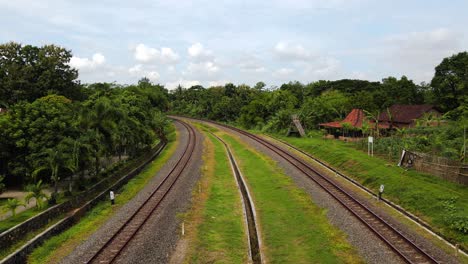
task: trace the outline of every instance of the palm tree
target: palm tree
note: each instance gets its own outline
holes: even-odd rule
[[[6,204],[3,207],[4,212],[11,211],[12,213],[13,218],[16,214],[16,209],[21,206],[26,207],[24,203],[20,202],[18,199],[14,198],[12,199],[8,199]]]
[[[54,183],[54,191],[51,197],[51,202],[55,204],[55,199],[58,192],[58,182],[60,178],[58,173],[62,160],[59,151],[55,149],[46,149],[45,152],[45,159],[46,163],[35,170],[33,171],[33,175],[37,175],[39,173],[44,170],[50,170],[51,174],[51,179]]]
[[[37,209],[43,208],[42,207],[42,200],[48,198],[46,194],[43,191],[44,187],[42,184],[42,180],[39,180],[36,184],[28,185],[27,188],[26,188],[29,193],[26,195],[25,199],[26,203],[30,204],[29,203],[32,198],[34,198],[36,202],[36,205]]]
[[[113,145],[113,135],[117,128],[116,121],[123,115],[117,108],[112,106],[111,101],[107,98],[103,97],[97,99],[94,104],[88,108],[84,108],[84,110],[80,116],[80,122],[82,127],[89,131],[92,139],[91,145],[92,145],[95,162],[95,173],[98,174],[100,169],[100,159],[105,151],[112,150]]]
[[[371,113],[371,112],[364,110],[363,110],[369,118],[371,118],[373,121],[374,119],[376,132],[375,136],[378,137],[379,137],[380,133],[379,127],[379,123],[380,111],[378,111],[374,114]]]

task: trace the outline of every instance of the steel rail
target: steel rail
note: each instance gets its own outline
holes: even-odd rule
[[[180,120],[175,120],[180,123],[187,129],[189,136],[188,142],[184,149],[184,151],[180,158],[175,165],[170,171],[151,193],[137,209],[112,236],[104,245],[100,247],[86,263],[113,263],[147,221],[153,213],[159,206],[166,196],[170,192],[189,162],[193,154],[197,140],[196,133],[192,126]],[[163,185],[172,177],[172,182],[168,182],[169,185],[165,191]],[[162,195],[159,199],[156,194],[160,194],[159,190],[162,190]],[[119,236],[123,236],[123,241],[119,240]],[[174,173],[175,173],[175,176],[171,177]],[[144,219],[137,219],[142,217]]]
[[[334,198],[392,249],[398,255],[407,263],[440,263],[435,258],[430,255],[403,234],[366,205],[361,202],[355,197],[336,183],[316,170],[304,161],[280,147],[258,136],[232,126],[212,121],[211,120],[197,119],[201,121],[210,123],[230,129],[250,138],[269,149],[284,159],[303,173],[309,178],[315,182]]]

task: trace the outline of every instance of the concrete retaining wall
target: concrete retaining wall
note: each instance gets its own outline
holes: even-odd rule
[[[66,217],[53,225],[46,230],[35,237],[22,247],[1,261],[0,264],[9,263],[25,263],[27,257],[33,250],[47,239],[60,233],[74,225],[83,215],[98,203],[103,200],[107,199],[108,194],[111,189],[117,190],[142,171],[146,165],[150,163],[163,149],[167,143],[160,142],[151,152],[150,155],[145,155],[142,159],[142,163],[136,168],[132,170],[111,185],[109,184],[110,179],[106,179],[101,181],[71,200],[50,208],[34,217],[0,234],[0,247],[7,247],[23,238],[29,232],[40,229],[45,226],[53,219],[64,213],[69,213]],[[88,198],[95,196],[90,200]],[[72,211],[75,207],[76,210]]]

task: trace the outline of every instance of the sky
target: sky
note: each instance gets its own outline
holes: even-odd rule
[[[468,50],[468,0],[432,0],[292,0],[247,1],[167,0],[157,1],[135,0],[131,1],[49,0],[0,0],[0,43],[12,41],[40,46],[46,44],[55,44],[71,50],[73,55],[69,64],[79,70],[79,78],[82,83],[101,82],[116,82],[122,84],[133,84],[143,77],[172,89],[180,85],[187,87],[198,84],[205,86],[223,85],[228,82],[253,85],[259,81],[265,82],[269,87],[296,80],[305,83],[321,80],[354,79],[364,79],[378,81],[390,76],[400,77],[404,75],[418,83],[431,81],[434,69],[443,59],[456,53]]]

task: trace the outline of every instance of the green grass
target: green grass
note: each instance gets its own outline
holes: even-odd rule
[[[462,217],[468,217],[468,187],[449,182],[436,177],[412,170],[406,170],[377,157],[370,157],[365,153],[354,148],[351,143],[347,143],[335,140],[328,140],[316,137],[303,139],[277,136],[282,139],[326,162],[332,166],[339,169],[351,177],[368,187],[376,191],[381,184],[385,185],[384,197],[388,198],[429,223],[437,230],[458,243],[467,250],[468,246],[468,234],[464,234],[450,227],[451,220],[447,216],[451,213],[455,216]]]
[[[29,219],[49,208],[47,206],[43,206],[45,207],[39,210],[34,207],[21,212],[16,214],[15,216],[11,216],[1,221],[0,222],[0,233],[1,233],[25,221]]]
[[[64,257],[71,253],[74,248],[83,242],[103,224],[113,216],[118,210],[135,196],[154,176],[169,159],[175,151],[177,146],[175,143],[175,133],[169,134],[169,142],[164,151],[153,162],[148,165],[146,169],[137,176],[131,180],[120,190],[116,193],[116,205],[110,206],[108,201],[101,202],[86,214],[80,221],[80,222],[64,232],[48,240],[42,245],[33,251],[33,252],[28,258],[28,263],[57,263]]]
[[[6,248],[1,248],[0,251],[0,260],[6,257],[25,244],[39,234],[44,231],[51,226],[59,221],[63,216],[63,215],[60,216],[50,221],[48,224],[41,228],[32,232],[28,232],[23,238],[19,240],[15,243],[10,245]]]
[[[231,147],[247,180],[250,189],[252,193],[260,224],[264,250],[268,262],[275,263],[361,263],[362,261],[355,250],[347,240],[345,234],[328,222],[325,210],[316,206],[306,192],[295,185],[291,178],[286,175],[273,160],[251,149],[231,136],[222,135]]]
[[[206,142],[211,150],[206,153],[205,164],[208,168],[204,173],[203,177],[207,179],[208,183],[206,195],[207,195],[203,208],[201,208],[201,221],[197,228],[197,235],[193,243],[190,256],[188,257],[189,263],[247,263],[248,255],[248,250],[247,237],[243,221],[243,215],[240,195],[227,158],[224,146],[215,138],[210,134],[206,133],[210,142]]]

